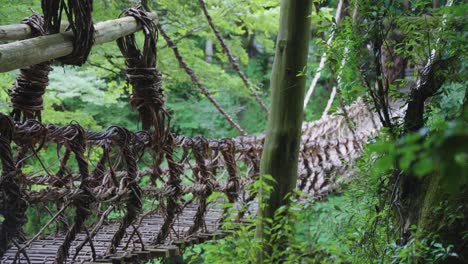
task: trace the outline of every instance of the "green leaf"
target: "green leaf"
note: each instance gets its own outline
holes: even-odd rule
[[[412,171],[416,176],[420,177],[424,176],[428,174],[432,171],[434,170],[434,163],[432,159],[428,157],[420,159],[413,165],[412,170]]]

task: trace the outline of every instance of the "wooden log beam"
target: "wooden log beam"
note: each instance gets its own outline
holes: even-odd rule
[[[6,44],[0,45],[0,72],[6,72],[35,64],[59,58],[70,54],[73,50],[73,32],[65,32],[56,34],[18,41]],[[113,41],[121,37],[137,32],[141,27],[133,17],[124,17],[118,19],[101,22],[95,25],[95,45]],[[156,13],[152,12],[147,15],[156,22],[157,18]]]
[[[3,41],[20,40],[25,39],[29,36],[31,36],[31,29],[28,25],[22,24],[14,24],[10,25],[0,25],[0,41],[5,42]]]
[[[29,25],[23,24],[12,24],[10,25],[0,25],[0,42],[5,42],[21,40],[28,39],[33,37],[31,34],[31,28]],[[61,26],[60,32],[64,32],[70,24],[66,21],[62,21]]]

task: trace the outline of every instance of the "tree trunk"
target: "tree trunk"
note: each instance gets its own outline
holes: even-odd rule
[[[210,40],[206,40],[205,47],[205,60],[210,63],[212,63],[213,55],[213,42]]]
[[[261,175],[271,175],[275,180],[273,191],[266,201],[261,201],[267,206],[259,209],[259,217],[272,218],[276,209],[288,202],[283,198],[295,188],[297,179],[298,155],[300,144],[300,137],[303,115],[303,104],[305,89],[306,75],[304,74],[307,58],[310,30],[310,16],[312,0],[281,0],[280,28],[277,41],[275,58],[271,78],[271,90],[272,94],[271,111],[269,118],[267,132],[261,162]],[[270,240],[265,232],[268,228],[265,223],[257,226],[256,237],[264,242]],[[264,252],[259,252],[258,257],[261,263],[264,258]],[[259,196],[262,197],[262,189]]]
[[[426,224],[420,224],[427,221],[428,216],[433,218],[433,213],[428,213],[427,208],[433,208],[432,206],[441,201],[442,196],[439,190],[435,191],[435,186],[440,187],[438,183],[441,175],[428,175],[423,178],[416,176],[406,172],[401,174],[400,187],[399,185],[400,195],[399,193],[400,204],[399,213],[400,217],[397,221],[402,231],[403,238],[402,241],[404,245],[409,238],[411,234],[410,226],[416,225],[426,229]],[[404,129],[403,136],[411,132],[415,132],[424,127],[424,120],[425,104],[426,100],[436,94],[446,80],[446,74],[452,72],[456,64],[456,59],[452,57],[448,59],[431,59],[432,63],[428,64],[421,72],[421,76],[417,86],[411,90],[409,97],[407,109],[404,120]],[[426,212],[423,211],[426,207]]]

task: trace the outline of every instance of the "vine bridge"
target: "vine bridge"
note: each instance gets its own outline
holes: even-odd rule
[[[1,115],[2,180],[2,214],[6,217],[2,227],[3,235],[15,241],[25,220],[26,204],[41,204],[51,215],[48,225],[56,221],[60,227],[56,233],[48,235],[39,234],[31,239],[7,249],[1,263],[13,263],[15,259],[35,263],[50,263],[56,259],[72,261],[114,261],[121,260],[134,261],[176,255],[180,246],[185,246],[224,236],[223,230],[219,229],[223,216],[223,211],[217,202],[208,203],[207,198],[214,192],[221,192],[239,208],[238,218],[241,222],[244,215],[255,213],[255,199],[245,187],[258,178],[263,136],[246,136],[216,140],[206,139],[202,137],[190,138],[171,134],[164,146],[154,145],[150,133],[143,131],[133,133],[121,127],[112,127],[102,132],[86,131],[77,124],[60,127],[42,124],[33,120],[13,123],[9,117]],[[358,155],[361,147],[376,130],[373,113],[367,111],[363,102],[359,101],[347,108],[348,115],[355,126],[352,132],[342,115],[328,116],[318,121],[304,124],[300,157],[298,188],[314,197],[319,198],[336,189],[348,174],[349,166]],[[27,174],[20,169],[26,161],[41,164],[41,152],[49,148],[56,148],[58,169],[55,173],[50,168],[55,164],[43,164],[43,168]],[[64,217],[65,209],[76,209],[76,215],[71,224]],[[110,213],[117,210],[125,212],[120,219],[105,221]],[[144,198],[148,198],[155,203],[143,207]],[[43,190],[34,190],[31,186],[44,186]],[[75,172],[72,168],[71,163],[79,164]],[[150,183],[139,187],[145,179]],[[11,146],[12,142],[16,152],[14,156]],[[86,218],[95,220],[86,224]],[[52,204],[55,209],[47,208]]]
[[[125,17],[93,25],[88,1],[59,1],[68,9],[70,27],[65,33],[53,5],[43,5],[45,17],[34,15],[19,25],[0,26],[0,41],[17,41],[0,45],[0,73],[21,67],[17,82],[11,90],[12,114],[0,114],[0,153],[2,168],[0,183],[0,235],[0,263],[88,263],[92,262],[133,263],[179,255],[185,247],[208,240],[222,238],[230,232],[220,227],[228,211],[221,206],[223,202],[230,202],[236,210],[235,222],[243,222],[246,215],[256,214],[256,197],[247,187],[258,178],[264,135],[247,135],[210,94],[184,60],[174,43],[158,22],[155,13],[145,12],[141,7],[128,9]],[[126,73],[133,90],[131,105],[138,110],[143,130],[132,132],[123,127],[114,126],[99,132],[87,130],[76,123],[60,126],[41,123],[42,97],[46,90],[51,62],[56,59],[63,64],[82,65],[93,44],[108,42],[116,40],[126,60]],[[333,115],[325,115],[318,121],[303,124],[297,188],[317,199],[333,191],[352,174],[350,166],[359,155],[361,148],[379,128],[378,116],[368,108],[362,100],[358,100]],[[213,139],[176,135],[169,130],[169,115],[165,108],[161,74],[156,67],[156,35],[158,31],[172,49],[181,66],[194,82],[232,126],[238,129],[241,136],[233,138]],[[23,227],[26,222],[26,209],[33,204],[51,216],[35,237],[25,237]],[[145,40],[143,51],[138,50],[133,33],[144,28]],[[207,199],[215,192],[225,193],[226,201]],[[56,160],[46,162],[43,158],[45,152],[56,152]],[[73,212],[73,219],[66,218]]]

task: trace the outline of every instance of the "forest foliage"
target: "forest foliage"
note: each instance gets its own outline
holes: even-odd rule
[[[320,119],[333,86],[337,84],[337,73],[342,71],[341,85],[331,111],[362,96],[373,104],[371,93],[378,82],[386,81],[375,72],[374,56],[368,47],[377,36],[383,40],[385,46],[394,50],[395,55],[404,59],[408,68],[415,69],[411,76],[386,84],[390,97],[408,100],[408,93],[403,89],[412,86],[435,48],[443,58],[456,58],[454,69],[441,72],[446,80],[437,93],[425,103],[424,127],[413,133],[405,133],[402,121],[392,120],[394,126],[383,130],[369,143],[355,169],[355,177],[336,193],[321,201],[315,201],[300,194],[290,195],[291,205],[280,209],[275,219],[252,219],[253,224],[240,227],[232,237],[187,249],[186,258],[189,263],[250,263],[254,256],[253,248],[255,221],[274,221],[290,244],[287,250],[271,256],[272,263],[463,263],[468,245],[466,190],[468,183],[467,77],[466,73],[467,35],[465,19],[468,5],[458,0],[451,6],[445,6],[447,1],[416,0],[412,1],[349,1],[344,20],[335,26],[334,41],[327,47],[326,42],[335,21],[334,14],[338,1],[314,1],[315,9],[311,15],[312,25],[307,70],[307,88],[312,79],[323,52],[327,51],[328,61],[311,100],[305,110],[304,121]],[[88,63],[82,67],[56,66],[50,76],[50,83],[45,96],[44,122],[64,125],[77,120],[83,127],[98,130],[114,125],[121,125],[133,130],[139,129],[136,112],[129,107],[130,86],[125,79],[123,58],[115,42],[93,47]],[[182,0],[150,1],[151,8],[157,11],[162,24],[177,44],[184,57],[216,99],[251,135],[265,131],[267,118],[230,65],[196,1]],[[243,0],[206,0],[210,13],[234,55],[264,101],[269,103],[269,82],[279,18],[279,1]],[[237,132],[222,118],[186,75],[161,37],[158,42],[158,67],[163,71],[165,96],[171,116],[171,127],[176,133],[191,136],[202,135],[215,138],[236,136]],[[396,169],[423,178],[441,174],[440,186],[444,196],[429,208],[421,209],[433,212],[437,227],[426,230],[415,225],[410,226],[411,237],[402,243],[399,226],[394,220],[398,205],[393,194],[395,186],[394,173]],[[40,0],[1,0],[0,25],[16,23],[40,8]],[[135,1],[95,0],[94,21],[114,19],[125,9],[134,5]],[[8,90],[15,80],[17,71],[0,74],[0,112],[10,112]],[[43,222],[37,208],[30,208],[26,231],[31,233],[39,228]],[[456,244],[443,232],[455,226],[460,234]],[[212,61],[207,60],[205,48],[210,41],[214,46]],[[358,19],[351,18],[353,10],[357,9]],[[258,189],[264,182],[260,181],[251,188]],[[345,54],[347,60],[344,67],[340,64]],[[390,59],[384,67],[393,67]],[[52,154],[44,160],[55,158]]]

